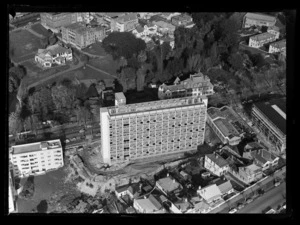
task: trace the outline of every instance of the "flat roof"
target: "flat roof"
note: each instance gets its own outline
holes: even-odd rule
[[[275,22],[276,20],[277,19],[273,16],[268,15],[260,13],[248,13],[244,16],[251,19],[261,20],[271,22]]]
[[[272,45],[272,46],[280,49],[286,47],[286,39],[281,40],[276,42],[271,43],[270,46]]]
[[[285,116],[282,115],[282,111],[284,113],[286,113],[286,100],[284,99],[277,99],[266,102],[254,103],[254,106],[266,116],[280,131],[286,135],[286,120]],[[278,107],[280,110],[280,111],[274,107],[274,105]]]
[[[12,153],[13,155],[17,154],[21,154],[31,152],[42,151],[43,149],[41,148],[46,148],[48,149],[46,150],[55,148],[59,148],[61,147],[61,143],[60,140],[56,139],[58,140],[40,142],[27,144],[21,145],[12,146]]]

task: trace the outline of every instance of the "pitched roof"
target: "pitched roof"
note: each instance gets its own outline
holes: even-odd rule
[[[227,181],[225,180],[224,182],[218,185],[218,187],[222,194],[224,194],[233,189],[231,182],[232,181],[227,180]]]
[[[177,181],[176,183],[176,180],[169,178],[171,177],[165,177],[167,178],[163,178],[157,181],[157,183],[161,186],[164,191],[171,192],[177,189],[181,186]]]
[[[198,192],[201,196],[203,198],[207,201],[211,200],[212,199],[216,198],[222,195],[221,191],[220,190],[216,184],[212,184],[212,185],[207,186],[199,190]]]
[[[254,103],[254,106],[262,112],[268,120],[269,119],[285,136],[286,134],[286,103],[285,99],[276,99],[268,102],[266,102]]]
[[[162,205],[157,201],[153,195],[151,195],[146,199],[139,199],[135,200],[139,205],[142,208],[147,212],[145,213],[149,213],[157,211],[161,209],[162,207]]]
[[[216,164],[220,167],[223,167],[229,165],[227,161],[219,155],[217,154],[206,154],[208,155],[204,155],[207,157]]]
[[[210,207],[206,202],[202,201],[199,202],[195,204],[194,205],[195,210],[200,211],[206,210],[210,208]]]
[[[271,22],[275,22],[276,20],[277,19],[273,16],[268,15],[259,13],[247,13],[245,16],[246,18],[265,21]]]
[[[187,211],[187,209],[192,205],[188,202],[182,201],[180,201],[173,204],[183,212]]]
[[[131,187],[127,184],[126,185],[118,186],[115,188],[115,191],[119,193],[121,193],[127,190],[129,189],[127,188]]]
[[[281,49],[282,48],[286,47],[286,39],[281,40],[276,42],[271,43],[270,46],[274,46],[273,47]]]
[[[270,38],[274,38],[275,36],[276,35],[266,32],[264,33],[263,33],[256,35],[250,37],[250,39],[252,39],[256,41],[262,41]]]

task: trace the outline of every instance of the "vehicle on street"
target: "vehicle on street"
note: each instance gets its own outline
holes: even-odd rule
[[[274,186],[276,187],[280,185],[281,184],[278,180],[277,182],[275,182]]]
[[[250,198],[246,200],[246,204],[247,202],[248,204],[252,202],[253,200],[254,199]]]
[[[266,214],[271,210],[273,209],[269,206],[263,210],[262,211],[263,214]]]
[[[78,132],[81,133],[85,132],[85,129],[82,129]]]
[[[244,206],[244,204],[239,204],[238,207],[238,209],[242,209]]]
[[[230,210],[229,213],[232,214],[237,212],[237,210],[238,209],[234,208]]]

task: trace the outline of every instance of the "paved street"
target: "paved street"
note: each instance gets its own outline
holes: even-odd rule
[[[281,205],[285,200],[283,196],[286,192],[286,184],[284,181],[282,184],[265,193],[265,194],[255,200],[251,203],[247,205],[242,209],[237,212],[238,213],[262,213],[262,209],[263,210],[269,206],[276,210],[278,205]]]

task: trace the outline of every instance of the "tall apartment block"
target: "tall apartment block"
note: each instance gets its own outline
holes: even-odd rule
[[[46,171],[58,169],[64,165],[62,148],[60,140],[53,140],[49,141],[20,145],[12,146],[10,150],[10,170],[13,171],[13,177],[17,176],[20,177],[25,177],[31,175],[37,175],[45,173]]]
[[[279,152],[283,152],[286,148],[286,103],[285,99],[276,99],[268,102],[258,103],[254,103],[252,110],[252,119],[254,124],[262,133],[276,148]]]
[[[61,27],[63,26],[70,25],[70,24],[78,22],[78,13],[75,12],[71,13],[63,12],[65,13],[41,13],[40,16],[41,20],[41,24],[48,29],[53,29],[53,30],[58,32]]]
[[[102,27],[96,27],[94,28],[90,27],[83,23],[75,23],[67,26],[62,27],[62,39],[65,43],[69,43],[80,49],[84,48],[96,42],[97,41],[102,41],[105,37],[105,29]]]
[[[206,120],[207,104],[208,101],[206,96],[194,96],[182,98],[172,99],[125,105],[119,104],[117,106],[104,108],[100,108],[101,142],[101,147],[103,162],[110,165],[133,160],[194,150],[196,150],[198,145],[203,145]],[[117,92],[117,99],[125,99],[121,97]]]
[[[178,77],[175,81],[173,85],[169,85],[163,84],[159,87],[158,91],[158,95],[159,99],[165,99],[176,98],[192,96],[211,95],[214,93],[213,89],[213,85],[211,84],[210,79],[206,76],[204,76],[200,71],[199,73],[191,75],[190,74],[190,78],[186,79],[187,80],[181,81]]]

